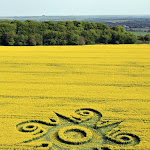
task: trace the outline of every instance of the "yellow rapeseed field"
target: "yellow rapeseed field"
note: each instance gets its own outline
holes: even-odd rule
[[[93,46],[50,46],[28,47],[0,47],[0,137],[0,149],[41,149],[45,150],[49,149],[56,150],[121,150],[150,150],[150,104],[150,45],[97,45]]]

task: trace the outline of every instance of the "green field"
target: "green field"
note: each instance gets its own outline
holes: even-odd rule
[[[150,32],[138,32],[134,31],[136,32],[131,32],[133,33],[137,36],[143,35],[144,37],[146,34],[150,34]]]

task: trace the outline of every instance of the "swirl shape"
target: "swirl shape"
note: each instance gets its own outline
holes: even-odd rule
[[[22,132],[31,133],[33,135],[33,139],[29,139],[29,140],[23,142],[25,143],[32,142],[30,141],[36,140],[40,138],[46,134],[46,130],[39,125],[35,123],[31,123],[29,122],[27,123],[21,124],[17,126],[18,131]]]
[[[108,136],[106,136],[109,140],[117,144],[132,145],[134,145],[139,144],[140,140],[141,139],[137,136],[133,134],[129,133],[121,133],[119,130],[118,132],[112,133]]]
[[[100,112],[90,108],[82,108],[77,110],[76,110],[74,114],[70,117],[73,117],[71,119],[74,121],[78,122],[78,123],[86,121],[94,117],[95,115],[95,118],[97,114],[98,117],[96,118],[100,119],[102,116],[102,114]]]

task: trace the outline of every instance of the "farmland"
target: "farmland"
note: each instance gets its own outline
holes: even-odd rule
[[[149,108],[150,90],[150,45],[96,45],[94,46],[46,46],[24,47],[0,47],[0,126],[1,130],[0,135],[0,149],[22,148],[27,149],[67,149],[85,149],[89,150],[96,149],[118,149],[139,150],[143,149],[148,150],[150,147],[150,137],[149,126],[150,120],[149,116],[150,112]],[[112,135],[117,133],[117,136]]]
[[[148,32],[135,32],[137,31],[133,32],[135,31],[131,32],[133,33],[137,36],[143,35],[144,36],[150,33]]]

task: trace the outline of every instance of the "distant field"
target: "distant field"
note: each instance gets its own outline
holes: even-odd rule
[[[148,150],[150,147],[150,136],[149,128],[150,120],[149,116],[150,112],[149,106],[150,94],[150,45],[99,45],[97,46],[65,46],[13,47],[0,47],[0,108],[1,112],[0,117],[0,149],[34,149],[45,150],[49,149],[56,150],[107,150],[105,149],[113,150],[120,149],[129,150]]]
[[[144,32],[148,32],[150,29],[150,28],[146,28],[142,27],[144,28],[131,28],[133,31],[138,32],[136,31]]]
[[[137,36],[143,35],[150,34],[150,32],[131,32],[133,33]]]
[[[118,22],[126,22],[130,20],[123,20],[119,19],[121,20],[108,20],[107,22],[117,23]]]

